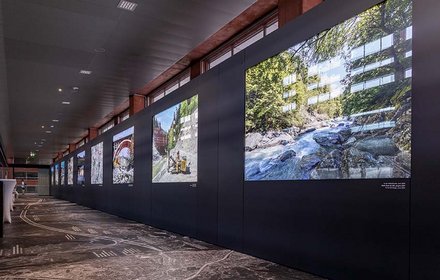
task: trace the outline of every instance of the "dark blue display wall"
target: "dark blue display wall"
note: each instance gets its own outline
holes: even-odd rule
[[[244,142],[245,74],[246,69],[355,15],[381,2],[376,0],[353,1],[345,0],[327,0],[322,4],[251,46],[93,140],[77,151],[59,161],[65,160],[81,151],[86,150],[86,186],[52,186],[52,193],[57,197],[99,210],[209,242],[333,279],[440,279],[440,238],[440,199],[438,165],[440,150],[438,143],[439,127],[436,123],[440,120],[438,63],[440,59],[438,50],[440,37],[435,35],[440,28],[437,18],[440,6],[436,0],[414,0],[413,89],[413,116],[412,179],[275,181],[244,182]],[[196,94],[199,96],[198,182],[196,186],[186,183],[151,183],[152,135],[152,119],[154,115]],[[133,186],[112,184],[112,136],[132,126],[135,126],[135,169]],[[90,185],[90,147],[104,141],[104,182],[102,186]],[[406,187],[396,190],[385,188],[383,183],[401,183]]]

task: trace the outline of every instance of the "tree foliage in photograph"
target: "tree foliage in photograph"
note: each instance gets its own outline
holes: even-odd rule
[[[408,43],[402,35],[405,28],[411,25],[412,19],[411,0],[388,0],[332,28],[327,30],[292,48],[266,60],[247,70],[246,75],[246,133],[253,132],[265,133],[271,130],[277,131],[294,126],[302,129],[310,118],[316,115],[330,119],[340,116],[391,106],[399,107],[410,94],[410,85],[408,79],[404,79],[404,71],[410,66],[404,55]],[[342,81],[345,87],[344,94],[339,97],[312,105],[307,104],[309,98],[326,93],[326,86],[308,90],[307,85],[320,81],[318,75],[308,76],[308,67],[336,57],[340,57],[344,62],[347,74]],[[349,60],[351,49],[364,45],[381,38],[392,33],[394,40],[392,46],[385,51],[354,61]],[[394,73],[395,83],[358,92],[351,92],[351,85],[361,81],[365,81]],[[349,75],[352,69],[380,61],[387,58],[393,58],[393,63],[383,67],[354,76]],[[291,74],[296,74],[296,83],[287,86],[283,85],[283,79]],[[292,103],[296,103],[296,109],[284,112],[282,107]],[[295,89],[295,95],[287,98],[283,97],[283,93]]]

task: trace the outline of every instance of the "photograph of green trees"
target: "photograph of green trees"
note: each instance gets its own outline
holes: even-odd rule
[[[250,181],[263,180],[353,179],[380,178],[409,178],[411,173],[411,91],[412,69],[412,2],[408,0],[387,0],[346,21],[288,49],[246,70],[245,157],[245,179]]]
[[[197,182],[197,167],[198,133],[198,94],[181,102],[154,116],[153,123],[152,169],[153,183],[178,182]]]

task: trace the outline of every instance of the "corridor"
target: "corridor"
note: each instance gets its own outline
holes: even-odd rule
[[[0,241],[0,279],[169,279],[289,279],[308,280],[321,278],[240,253],[222,248],[183,236],[117,217],[68,202],[47,197],[26,196],[18,200],[12,213],[12,224],[5,224],[5,236]]]

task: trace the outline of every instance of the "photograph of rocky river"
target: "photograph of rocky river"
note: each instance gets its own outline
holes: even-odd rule
[[[245,179],[249,181],[268,180],[350,179],[389,178],[409,178],[411,174],[411,90],[412,68],[412,2],[408,0],[388,0],[340,24],[290,48],[248,69],[246,73],[246,94]]]

